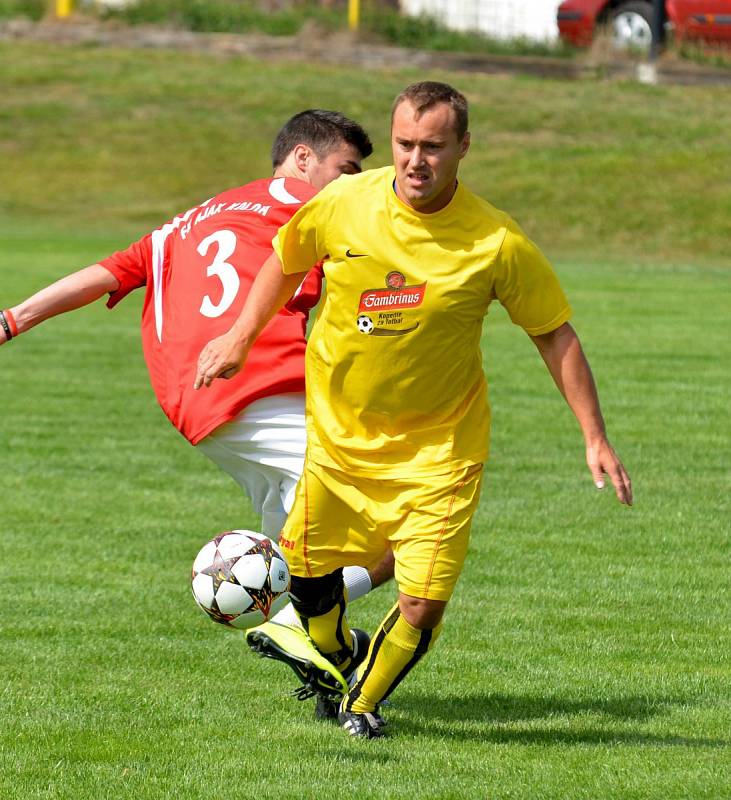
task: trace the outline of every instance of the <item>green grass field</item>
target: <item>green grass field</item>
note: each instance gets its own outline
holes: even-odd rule
[[[239,635],[212,624],[193,606],[187,575],[199,545],[218,530],[257,525],[236,487],[176,434],[155,404],[142,360],[138,329],[141,298],[129,299],[111,314],[101,304],[50,322],[0,350],[0,508],[3,554],[0,569],[0,799],[131,798],[465,798],[616,799],[731,798],[731,686],[729,571],[729,289],[731,285],[731,92],[716,88],[690,89],[439,75],[465,88],[473,105],[473,148],[463,168],[466,183],[515,215],[553,259],[575,309],[574,321],[596,373],[610,433],[635,482],[636,507],[621,508],[608,490],[597,493],[585,468],[579,433],[529,341],[498,308],[490,312],[483,343],[494,411],[492,456],[466,568],[437,648],[397,691],[388,710],[391,738],[374,742],[349,741],[337,727],[314,722],[311,707],[286,696],[294,682],[284,665],[254,659]],[[311,67],[262,65],[174,53],[108,51],[2,44],[0,74],[6,76],[0,108],[0,307],[10,306],[55,277],[92,262],[223,187],[266,174],[268,143],[283,119],[305,106],[338,107],[365,122],[378,146],[373,164],[386,164],[389,99],[419,73],[370,73]],[[351,622],[372,630],[393,599],[388,587],[351,607]]]

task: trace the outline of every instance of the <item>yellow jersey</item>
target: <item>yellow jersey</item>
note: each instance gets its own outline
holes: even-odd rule
[[[484,462],[488,455],[490,415],[480,344],[483,319],[492,300],[497,299],[507,309],[512,321],[533,335],[549,332],[569,319],[571,310],[550,264],[512,219],[459,184],[448,206],[433,214],[422,214],[402,202],[395,193],[393,166],[337,179],[304,205],[278,233],[273,242],[286,274],[304,271],[312,264],[324,259],[326,295],[308,343],[306,363],[308,459],[359,476],[399,477],[443,474],[468,465]]]

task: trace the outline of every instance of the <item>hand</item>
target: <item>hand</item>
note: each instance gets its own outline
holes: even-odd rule
[[[603,438],[597,442],[587,445],[586,454],[587,463],[593,477],[595,485],[598,489],[604,489],[604,474],[609,475],[615,490],[617,498],[622,504],[632,505],[633,499],[631,481],[623,465],[607,440]]]
[[[201,352],[198,361],[196,377],[194,383],[194,389],[198,390],[203,385],[209,387],[215,378],[229,379],[240,371],[248,354],[249,347],[242,343],[229,332],[210,341]]]

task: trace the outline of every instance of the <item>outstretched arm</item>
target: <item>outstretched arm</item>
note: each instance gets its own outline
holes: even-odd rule
[[[227,333],[210,341],[200,353],[194,387],[199,390],[204,384],[208,388],[215,378],[229,379],[240,371],[256,338],[276,312],[286,304],[301,283],[306,272],[285,275],[282,271],[282,265],[276,253],[272,253],[260,270],[252,285],[244,307],[237,320]]]
[[[567,322],[548,334],[531,337],[559,389],[579,422],[585,441],[587,462],[597,488],[604,488],[604,474],[609,475],[619,501],[628,505],[632,505],[632,491],[630,479],[621,462],[608,441],[597,392],[591,370],[575,331]]]
[[[24,333],[36,325],[51,317],[82,307],[119,288],[119,282],[115,276],[100,264],[94,264],[65,277],[38,292],[16,306],[9,309],[17,327],[17,334]],[[0,327],[0,346],[8,340],[5,333]]]

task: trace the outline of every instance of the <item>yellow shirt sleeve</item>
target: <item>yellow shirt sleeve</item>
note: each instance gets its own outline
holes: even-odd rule
[[[525,235],[517,224],[511,219],[495,267],[494,291],[497,298],[506,309],[512,321],[523,328],[530,335],[538,335],[552,331],[568,320],[572,312],[555,272],[546,258],[532,241]]]
[[[283,274],[291,274],[310,271],[311,265],[320,261],[328,255],[324,232],[326,228],[322,221],[328,219],[329,211],[328,193],[324,190],[299,209],[295,215],[280,229],[272,241],[272,245],[282,264]]]

